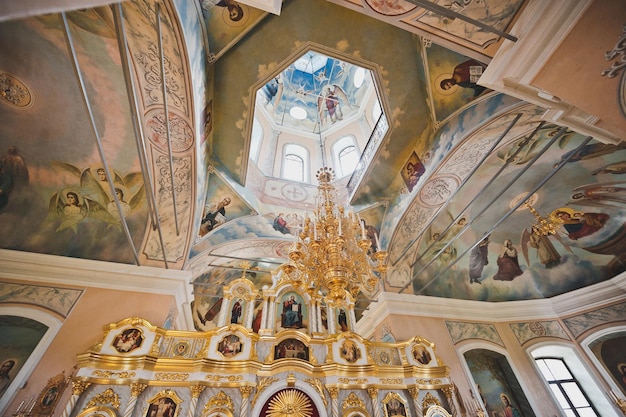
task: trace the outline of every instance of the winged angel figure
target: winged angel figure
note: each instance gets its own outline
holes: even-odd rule
[[[322,126],[324,125],[327,119],[326,114],[333,124],[338,120],[343,120],[342,104],[352,108],[352,106],[345,91],[338,84],[332,84],[323,88],[321,93],[318,97],[317,102],[317,107],[319,119]]]
[[[526,264],[530,266],[529,257],[529,246],[537,250],[537,256],[541,264],[547,269],[559,265],[561,261],[561,256],[548,237],[553,236],[557,241],[571,253],[571,249],[562,240],[558,234],[551,234],[547,235],[542,233],[536,225],[532,225],[530,232],[528,229],[524,229],[521,234],[520,243]]]
[[[140,206],[145,198],[145,189],[141,172],[135,172],[122,176],[119,172],[112,170],[115,197],[111,192],[105,169],[101,166],[97,166],[81,169],[65,162],[53,161],[52,166],[74,176],[79,180],[79,185],[67,187],[51,196],[49,203],[49,212],[46,221],[62,220],[56,231],[58,232],[70,227],[76,233],[78,224],[87,218],[97,219],[118,227],[121,225],[121,218],[130,214]],[[117,206],[116,199],[119,203],[122,212],[121,216]],[[128,200],[129,190],[135,191]]]

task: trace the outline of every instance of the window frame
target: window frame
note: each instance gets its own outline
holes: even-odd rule
[[[571,370],[564,358],[557,356],[542,356],[533,357],[533,359],[541,377],[548,385],[550,393],[555,397],[551,387],[556,386],[569,406],[569,410],[577,417],[583,417],[579,411],[581,409],[586,408],[590,408],[597,417],[602,417],[594,405],[589,396]],[[565,368],[570,375],[570,379],[560,379],[548,380],[539,367],[539,361],[544,361],[544,365],[552,372],[552,370],[546,361],[548,360],[559,361]],[[587,406],[575,406],[567,391],[563,386],[566,383],[574,383],[585,399]],[[558,406],[564,414],[568,415],[568,409],[563,408],[557,397],[555,399]]]
[[[357,168],[361,157],[360,151],[355,137],[352,133],[339,138],[332,146],[332,154],[336,172],[338,178],[343,178],[352,175]],[[342,153],[349,148],[353,148],[349,153],[354,152],[357,158],[353,168],[347,173],[342,162]]]
[[[308,179],[309,151],[305,146],[294,143],[286,143],[283,148],[283,154],[281,162],[281,178],[285,180],[304,183],[308,183]],[[295,179],[291,176],[287,176],[288,168],[288,161],[291,157],[296,158],[302,162],[301,173],[301,179]]]

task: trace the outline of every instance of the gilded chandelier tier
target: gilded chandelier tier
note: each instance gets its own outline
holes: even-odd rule
[[[289,254],[290,261],[286,267],[289,278],[297,288],[308,291],[313,297],[320,294],[329,304],[344,304],[349,293],[354,301],[360,291],[369,296],[376,292],[379,282],[386,270],[385,260],[388,252],[380,250],[376,251],[372,250],[372,236],[368,236],[364,222],[351,211],[347,212],[344,208],[335,204],[336,191],[331,182],[334,176],[332,169],[324,167],[319,170],[316,175],[319,182],[317,202],[313,218],[305,217],[303,228]],[[374,234],[373,238],[378,243],[378,235]]]

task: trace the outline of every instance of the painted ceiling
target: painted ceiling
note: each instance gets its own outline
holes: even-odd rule
[[[159,5],[148,0],[132,0],[116,6],[67,13],[67,18],[52,14],[0,23],[0,146],[3,168],[0,201],[0,246],[5,249],[193,271],[197,310],[202,317],[219,303],[223,285],[242,276],[242,261],[248,262],[247,275],[259,288],[272,282],[270,271],[282,263],[305,214],[304,210],[265,204],[246,181],[256,91],[278,95],[277,77],[283,82],[279,114],[306,92],[317,98],[324,85],[314,81],[323,71],[330,81],[355,63],[365,66],[377,77],[381,105],[390,125],[373,152],[367,153],[351,187],[340,181],[345,201],[379,232],[381,246],[389,252],[389,270],[383,284],[385,291],[482,301],[505,301],[551,297],[605,280],[623,271],[626,254],[626,146],[604,144],[542,120],[543,108],[477,86],[475,82],[444,89],[441,82],[465,64],[479,77],[502,41],[496,35],[402,1],[346,0],[323,1],[285,0],[279,17],[239,4],[242,17],[213,2],[172,1]],[[519,0],[486,0],[482,2],[453,2],[448,7],[505,32],[523,5]],[[294,200],[314,204],[316,184],[282,184],[278,178],[265,178],[263,183],[287,190]],[[311,84],[294,62],[312,49],[324,51],[326,65],[312,72]],[[299,100],[307,109],[306,129],[315,130],[318,101]],[[203,229],[208,214],[217,212],[222,201],[224,221]],[[533,233],[533,226],[556,227],[548,234]],[[343,85],[346,95],[356,100],[356,89]],[[287,220],[285,229],[274,225],[279,214]],[[211,324],[196,322],[200,330]],[[420,167],[418,175],[406,168]]]

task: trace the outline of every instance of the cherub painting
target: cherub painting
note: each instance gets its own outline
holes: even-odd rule
[[[70,227],[76,233],[78,224],[87,218],[97,219],[113,225],[119,226],[121,221],[142,205],[145,198],[145,190],[141,173],[130,173],[124,176],[114,170],[109,171],[112,177],[110,182],[106,169],[102,166],[92,166],[82,170],[66,162],[52,161],[53,166],[74,176],[78,179],[78,185],[67,187],[53,194],[49,201],[49,213],[46,221],[54,221],[60,219],[61,223],[56,230],[61,231]]]

